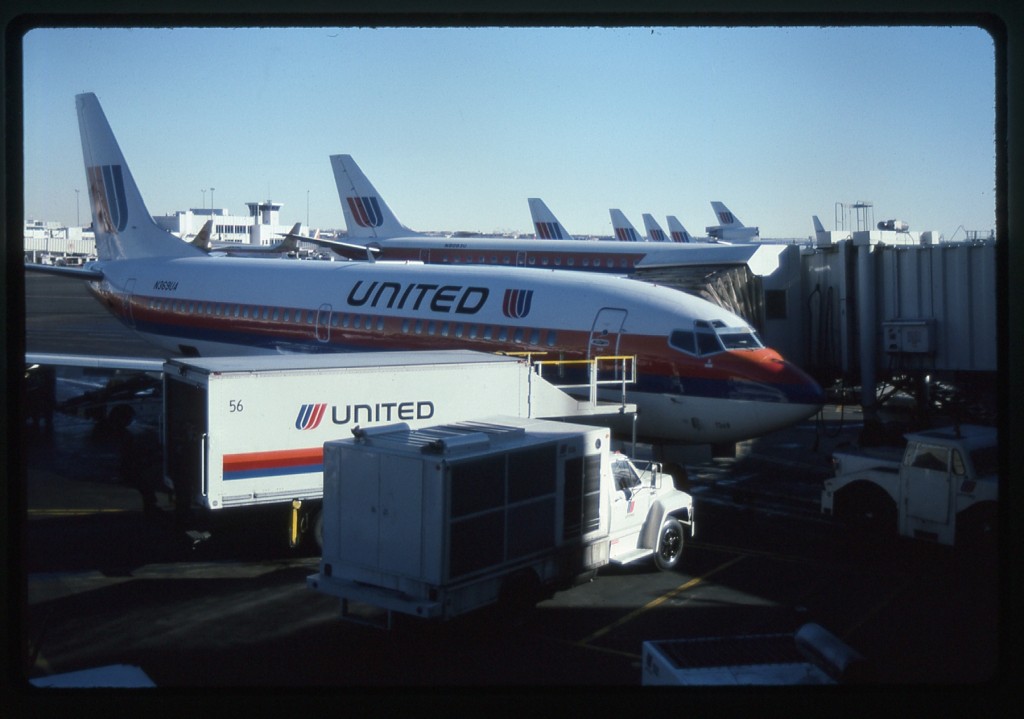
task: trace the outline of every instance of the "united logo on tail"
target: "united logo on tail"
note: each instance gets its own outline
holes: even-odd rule
[[[526,317],[530,311],[532,302],[533,290],[510,289],[506,289],[504,294],[503,303],[503,315],[510,318],[518,319]]]
[[[383,214],[380,208],[378,198],[374,196],[366,197],[348,197],[347,201],[354,217],[355,221],[362,227],[380,227],[383,223]]]
[[[112,233],[123,231],[127,223],[127,205],[121,165],[90,166],[87,171],[90,188],[90,195],[93,199],[98,221],[105,232]]]
[[[560,231],[556,222],[536,222],[535,224],[538,237],[542,239],[564,239]]]

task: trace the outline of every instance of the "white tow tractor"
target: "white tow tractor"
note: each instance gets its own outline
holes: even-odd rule
[[[591,579],[601,566],[653,558],[661,569],[671,569],[678,564],[686,537],[695,531],[692,497],[673,486],[673,480],[654,463],[642,468],[623,455],[611,453],[609,429],[543,420],[497,417],[412,430],[403,424],[360,430],[353,439],[331,441],[324,444],[323,551],[319,573],[308,578],[309,587],[342,599],[342,616],[357,619],[349,604],[355,602],[386,610],[386,624],[390,627],[392,611],[428,619],[448,619],[504,599],[517,606],[530,606],[554,591]]]
[[[906,434],[906,449],[871,449],[834,453],[835,476],[824,481],[820,507],[823,513],[876,526],[878,530],[949,545],[994,536],[999,495],[998,454],[998,432],[992,427],[965,425]]]

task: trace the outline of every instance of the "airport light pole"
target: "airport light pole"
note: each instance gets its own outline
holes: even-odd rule
[[[80,207],[79,200],[80,194],[79,196],[80,190],[75,188],[76,198],[76,222],[78,227],[80,227]]]
[[[213,203],[214,194],[213,196],[214,190],[215,188],[211,187],[210,189],[211,197],[211,215],[212,217],[214,206],[214,201]]]

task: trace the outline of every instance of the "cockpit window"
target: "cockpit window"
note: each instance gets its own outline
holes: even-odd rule
[[[696,354],[696,348],[693,331],[687,330],[676,330],[671,333],[669,340],[671,346],[676,349],[692,354]]]
[[[759,349],[763,346],[756,334],[751,331],[733,328],[719,333],[719,337],[727,350],[742,349]]]
[[[670,346],[686,353],[704,356],[728,350],[751,349],[759,349],[765,347],[756,332],[748,328],[733,327],[729,329],[720,319],[709,322],[697,319],[694,323],[694,330],[673,330],[668,338]]]
[[[697,331],[696,336],[699,355],[706,355],[722,351],[723,348],[718,339],[718,337],[714,332],[702,331]]]

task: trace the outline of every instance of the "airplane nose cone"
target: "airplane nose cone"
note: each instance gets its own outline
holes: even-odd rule
[[[785,360],[781,360],[784,366],[780,378],[780,384],[788,402],[795,404],[814,406],[816,412],[825,402],[825,393],[822,387],[809,375],[800,368]]]

